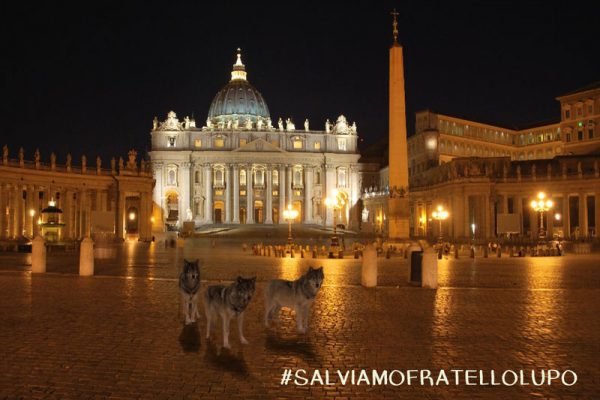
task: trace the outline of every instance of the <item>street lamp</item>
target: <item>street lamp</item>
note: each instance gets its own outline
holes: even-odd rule
[[[337,236],[337,221],[336,219],[337,215],[337,211],[343,208],[345,204],[345,200],[340,196],[339,192],[334,191],[332,196],[325,199],[325,203],[326,207],[331,208],[333,212],[333,235],[331,238],[331,248],[330,255],[332,255],[334,250],[339,246],[339,242]]]
[[[540,213],[540,219],[539,238],[542,239],[546,236],[545,235],[543,220],[543,214],[551,209],[554,205],[552,200],[546,198],[545,192],[539,192],[537,195],[537,200],[532,200],[530,204],[535,211]]]
[[[288,221],[289,228],[288,231],[288,244],[291,245],[292,243],[292,236],[291,229],[292,221],[297,218],[298,214],[297,210],[293,209],[291,204],[287,205],[287,209],[283,211],[283,216],[284,220]]]
[[[444,210],[443,206],[442,205],[438,205],[436,210],[432,212],[432,218],[437,220],[439,223],[439,242],[441,243],[443,238],[442,229],[442,221],[448,218],[449,214],[448,211]]]

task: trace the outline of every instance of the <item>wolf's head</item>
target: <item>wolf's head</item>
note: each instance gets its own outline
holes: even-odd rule
[[[306,280],[308,283],[312,292],[316,295],[322,285],[324,279],[323,266],[316,268],[310,267],[306,274]]]
[[[244,311],[248,305],[255,291],[256,277],[248,278],[247,279],[240,276],[238,276],[235,281],[233,285],[233,289],[231,295],[231,300],[233,308],[238,312]]]
[[[199,261],[198,259],[192,262],[184,259],[183,274],[184,278],[189,281],[195,281],[200,279],[200,268]]]

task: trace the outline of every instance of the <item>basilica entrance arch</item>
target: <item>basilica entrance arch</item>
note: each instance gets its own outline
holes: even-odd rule
[[[127,211],[126,218],[126,233],[129,234],[137,234],[138,232],[139,220],[138,209],[135,207],[129,207]]]
[[[297,200],[292,203],[292,208],[297,211],[297,216],[295,220],[294,219],[294,223],[301,223],[303,220],[303,212],[302,201]]]
[[[219,224],[223,223],[225,214],[223,201],[215,201],[214,204],[214,222],[215,224]]]
[[[343,202],[344,205],[339,209],[339,215],[337,215],[337,222],[338,224],[342,224],[346,227],[348,227],[349,215],[349,209],[350,205],[349,201],[349,197],[347,193],[343,191],[339,191],[338,194],[338,199]]]
[[[260,224],[262,224],[264,220],[264,211],[263,202],[257,199],[254,203],[254,222]]]

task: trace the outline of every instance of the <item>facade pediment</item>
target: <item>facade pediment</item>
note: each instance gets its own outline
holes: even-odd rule
[[[264,140],[265,139],[258,138],[232,151],[235,152],[274,152],[285,153],[287,152],[278,147]]]

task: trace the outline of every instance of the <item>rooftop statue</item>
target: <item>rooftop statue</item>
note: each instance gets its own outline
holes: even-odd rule
[[[328,118],[325,123],[325,129],[326,133],[330,133],[331,131],[331,127],[332,125]]]
[[[233,122],[233,129],[236,130],[239,128],[239,119],[237,118],[235,118]]]
[[[262,130],[263,125],[263,121],[262,118],[258,117],[257,122],[257,130]]]
[[[66,167],[68,172],[72,171],[71,170],[72,158],[71,153],[67,153],[66,160]]]
[[[83,174],[85,174],[87,170],[87,164],[86,166],[87,160],[87,159],[85,155],[82,155],[81,169]]]
[[[213,127],[212,120],[211,122],[210,118],[207,118],[206,122],[206,126],[208,129],[212,129]]]
[[[278,126],[280,131],[281,131],[285,130],[283,128],[283,121],[281,117],[280,117],[278,121]]]
[[[110,164],[111,162],[111,172],[113,175],[116,174],[116,161],[114,157],[112,157]]]
[[[50,157],[51,165],[51,170],[55,170],[56,166],[56,154],[53,152],[52,152]]]
[[[305,131],[307,131],[308,133],[309,129],[309,120],[307,119],[305,119],[304,125]]]
[[[190,127],[190,119],[187,115],[184,119],[184,127],[185,129],[189,129]]]
[[[36,150],[34,154],[35,168],[38,169],[40,168],[40,154],[39,149],[36,149]]]
[[[271,118],[269,116],[267,119],[267,129],[273,129],[272,122]]]
[[[22,168],[24,165],[24,149],[21,147],[19,150],[19,163]]]
[[[232,121],[230,120],[228,120],[226,125],[228,130],[230,130],[232,126]]]
[[[290,118],[287,118],[286,121],[286,130],[289,131],[295,131],[295,125]]]
[[[96,166],[97,174],[100,175],[101,171],[101,164],[102,164],[100,156],[97,156],[96,159]]]
[[[196,128],[196,122],[194,118],[192,116],[192,119],[190,121],[190,128]]]
[[[353,122],[353,123],[350,129],[351,133],[356,134],[357,132],[357,127],[356,122]]]
[[[349,133],[349,129],[347,121],[344,115],[340,115],[337,119],[335,125],[333,129],[333,132],[337,134],[347,134]]]
[[[153,120],[153,130],[156,130],[158,127],[158,118],[155,116]]]
[[[253,126],[252,121],[250,118],[247,118],[245,122],[245,126],[247,130],[252,130]]]
[[[136,159],[137,155],[137,151],[133,149],[128,152],[128,156],[127,169],[133,170],[137,169]]]

